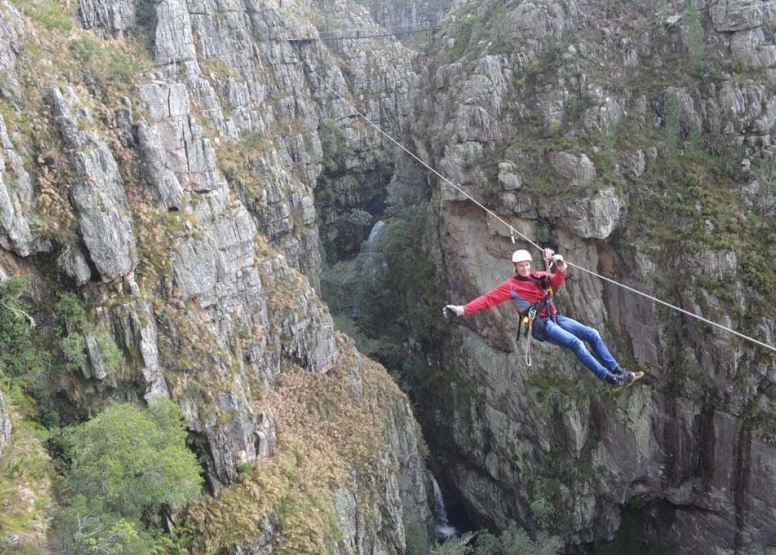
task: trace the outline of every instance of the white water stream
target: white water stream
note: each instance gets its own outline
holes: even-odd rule
[[[433,510],[434,522],[434,532],[437,540],[443,540],[457,534],[457,529],[452,525],[448,521],[447,513],[442,495],[441,490],[435,478],[431,476],[433,486],[434,500]]]

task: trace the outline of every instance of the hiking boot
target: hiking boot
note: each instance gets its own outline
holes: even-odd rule
[[[605,377],[605,381],[611,386],[613,391],[617,391],[630,384],[632,380],[626,373],[622,372],[621,373],[609,372]]]
[[[634,373],[627,370],[623,369],[623,373],[618,376],[621,382],[621,383],[611,389],[616,392],[629,386],[634,382],[636,378]]]
[[[612,387],[612,392],[617,392],[633,384],[636,380],[641,379],[644,375],[644,373],[640,371],[635,373],[623,368],[618,367],[615,371],[607,376],[607,381]],[[608,380],[608,376],[612,376],[612,380]]]

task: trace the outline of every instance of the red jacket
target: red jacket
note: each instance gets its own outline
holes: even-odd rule
[[[515,274],[493,289],[470,302],[464,306],[464,314],[468,315],[476,311],[490,308],[510,299],[518,311],[523,312],[527,311],[530,306],[544,298],[545,292],[541,285]],[[558,287],[565,281],[566,271],[559,271],[551,274],[545,271],[534,271],[529,274],[529,278],[542,278],[549,275],[549,284],[553,287]],[[545,304],[539,316],[547,316],[547,308]],[[557,312],[552,305],[551,315]]]

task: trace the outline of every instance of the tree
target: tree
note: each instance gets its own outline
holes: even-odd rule
[[[666,146],[670,155],[675,154],[678,149],[681,139],[682,134],[681,117],[681,100],[679,95],[676,91],[672,91],[666,99],[664,108],[665,114]]]
[[[531,540],[525,530],[516,531],[506,530],[498,537],[486,532],[480,532],[476,539],[474,555],[558,555],[563,548],[564,544],[558,537],[545,537],[540,535],[535,541]]]
[[[53,515],[49,533],[50,547],[54,553],[65,553],[72,555],[154,555],[154,541],[141,524],[130,519],[126,519],[115,513],[107,512],[103,509],[98,499],[87,500],[82,494],[70,500],[69,506],[57,508]]]
[[[547,537],[541,536],[534,542],[523,529],[517,532],[505,530],[499,538],[485,531],[474,533],[468,533],[458,538],[452,538],[431,550],[432,555],[558,555],[562,550],[564,545],[561,539],[557,537]]]
[[[66,293],[61,296],[56,308],[63,324],[60,330],[60,340],[59,345],[64,359],[63,364],[64,368],[71,371],[81,369],[87,361],[87,335],[95,339],[99,353],[99,363],[106,374],[111,375],[119,369],[122,361],[122,353],[109,333],[89,324],[87,320],[86,312],[77,297],[71,293]]]
[[[467,533],[462,536],[457,538],[451,538],[443,543],[438,545],[431,550],[431,555],[470,555],[474,552],[469,544],[475,534],[471,533]]]
[[[197,496],[203,483],[195,456],[185,446],[186,433],[178,407],[168,400],[159,400],[146,410],[131,404],[115,404],[99,415],[73,431],[71,441],[72,464],[69,476],[69,484],[76,494],[81,494],[89,498],[99,498],[104,502],[106,509],[131,518],[139,518],[146,509],[166,504],[175,509],[181,508]]]
[[[701,21],[698,7],[695,1],[691,1],[687,14],[687,44],[689,57],[694,69],[700,71],[705,60],[705,33]]]

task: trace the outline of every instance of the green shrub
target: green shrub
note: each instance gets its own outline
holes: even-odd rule
[[[51,461],[43,445],[49,434],[31,419],[34,409],[33,402],[16,386],[8,383],[8,379],[0,379],[0,386],[4,399],[4,409],[10,415],[12,422],[11,433],[7,443],[0,454],[0,553],[20,555],[46,552],[39,531],[45,529],[52,500],[50,476],[53,472]],[[3,540],[13,538],[21,539],[18,543],[3,550]]]
[[[150,60],[139,56],[125,45],[120,43],[114,44],[99,40],[89,36],[79,36],[70,42],[70,48],[74,56],[78,59],[83,70],[88,71],[97,84],[106,92],[113,94],[126,94],[135,81],[135,76],[150,67]]]
[[[524,530],[514,531],[506,530],[498,538],[488,533],[480,534],[477,538],[475,550],[475,555],[559,555],[565,545],[559,537],[545,537],[541,535],[535,541],[530,539]]]
[[[350,152],[350,148],[343,133],[334,120],[330,119],[325,119],[318,132],[321,143],[322,153],[322,160],[325,170],[330,172],[343,171],[346,159]]]
[[[168,400],[159,400],[146,411],[132,404],[115,404],[99,415],[73,430],[70,436],[70,453],[72,464],[67,481],[73,491],[92,499],[100,499],[107,510],[128,518],[139,518],[144,510],[166,504],[177,510],[184,506],[198,495],[202,482],[194,454],[187,449],[185,443],[186,433],[178,407]]]
[[[72,371],[81,368],[85,362],[87,357],[85,333],[90,333],[95,337],[105,371],[109,376],[117,372],[123,359],[122,352],[108,332],[88,323],[86,311],[77,296],[71,293],[64,293],[56,305],[56,309],[65,327],[60,330],[61,336],[59,344],[64,360],[63,367],[67,370]]]
[[[475,534],[471,533],[467,533],[460,537],[450,539],[441,544],[437,544],[434,548],[431,549],[431,555],[473,555],[474,553],[473,549],[470,543]]]
[[[485,531],[481,531],[477,533],[469,533],[457,538],[452,538],[441,544],[437,544],[431,551],[431,555],[559,555],[563,549],[564,545],[561,539],[557,537],[546,537],[540,534],[536,540],[531,540],[524,530],[515,531],[507,530],[498,537]]]
[[[0,284],[0,375],[4,374],[11,377],[17,377],[30,374],[41,365],[42,358],[33,342],[32,331],[34,322],[29,315],[21,307],[20,298],[27,286],[27,281],[21,276],[12,276]]]
[[[68,32],[73,29],[73,19],[67,14],[62,12],[61,4],[55,0],[38,0],[34,1],[26,0],[13,0],[13,3],[17,5],[23,14],[30,17],[48,31],[55,31]]]
[[[84,36],[74,40],[72,44],[73,51],[76,56],[81,59],[82,62],[89,62],[97,55],[99,48],[99,43],[93,38],[88,36]]]
[[[85,339],[83,335],[79,333],[71,333],[60,340],[60,346],[62,350],[65,361],[64,368],[71,371],[80,369],[86,361],[87,357]]]
[[[55,552],[73,555],[89,555],[97,553],[104,555],[155,555],[154,541],[138,520],[124,518],[120,515],[105,510],[100,499],[88,499],[83,495],[77,495],[65,506],[57,508],[53,514],[49,536]]]
[[[701,71],[706,56],[705,37],[705,32],[701,22],[699,10],[696,2],[691,1],[686,15],[687,21],[687,43],[689,57],[694,70]]]
[[[59,315],[63,318],[66,325],[74,327],[85,325],[86,317],[85,311],[81,303],[75,295],[71,293],[66,293],[61,295],[60,299],[57,303],[56,308]]]
[[[97,334],[96,340],[103,360],[104,368],[106,374],[111,375],[115,374],[119,369],[123,359],[123,355],[120,349],[111,336],[106,333]]]

